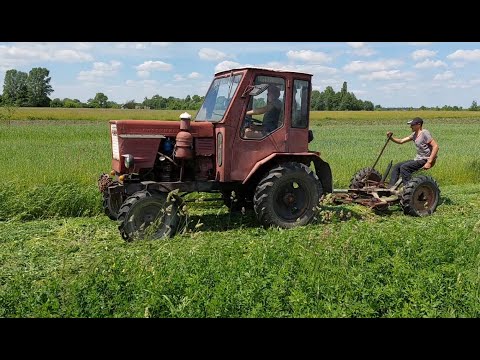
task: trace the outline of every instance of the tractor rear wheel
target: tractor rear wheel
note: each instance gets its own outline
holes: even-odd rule
[[[307,166],[301,163],[289,162],[277,166],[269,171],[259,183],[256,188],[254,196],[254,208],[258,221],[265,227],[272,226],[278,226],[282,228],[290,228],[307,224],[314,218],[314,210],[318,203],[323,191],[321,184],[316,174]]]
[[[404,214],[414,216],[424,216],[431,215],[436,209],[439,202],[440,192],[438,185],[432,177],[423,175],[412,178],[404,187],[400,202],[401,207],[403,208]]]
[[[179,196],[155,191],[144,190],[135,193],[126,199],[119,211],[118,219],[119,224],[118,227],[123,239],[128,242],[139,239],[149,238],[156,239],[166,237],[173,237],[178,230],[183,216],[181,215],[183,202]]]
[[[350,189],[361,189],[367,186],[368,181],[379,182],[381,181],[382,177],[382,176],[377,170],[370,167],[368,167],[360,170],[356,172],[350,181]]]

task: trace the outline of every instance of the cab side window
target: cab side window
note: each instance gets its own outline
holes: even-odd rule
[[[309,84],[307,81],[301,80],[294,80],[292,106],[292,127],[297,128],[308,128],[308,104]]]

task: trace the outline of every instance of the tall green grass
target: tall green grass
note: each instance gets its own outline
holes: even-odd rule
[[[314,224],[289,230],[259,228],[253,213],[230,214],[221,202],[187,202],[189,218],[185,231],[170,240],[125,242],[120,237],[116,223],[103,216],[96,181],[99,174],[110,169],[111,153],[107,121],[77,122],[73,121],[15,122],[0,124],[0,153],[3,179],[0,194],[0,317],[383,317],[462,317],[475,318],[480,316],[480,205],[479,162],[480,148],[476,146],[480,128],[477,118],[455,119],[454,115],[443,118],[426,118],[425,128],[430,130],[441,146],[437,166],[426,172],[439,182],[442,201],[434,215],[422,218],[405,216],[397,205],[381,215],[359,205],[325,206]],[[315,137],[309,149],[319,150],[332,167],[336,189],[348,187],[350,178],[357,169],[373,164],[391,129],[399,138],[409,134],[404,118],[340,118],[352,114],[336,113],[338,119],[317,118],[313,112],[312,126]],[[390,143],[376,168],[383,170],[390,159],[398,161],[412,157],[415,152],[412,142],[402,145]]]
[[[65,216],[100,213],[99,198],[96,182],[100,173],[109,171],[111,167],[111,153],[108,122],[59,123],[48,122],[25,122],[13,124],[0,123],[0,156],[5,185],[0,188],[0,195],[3,205],[0,209],[0,219],[17,218],[37,218],[41,212],[32,209],[44,208],[52,196],[61,199],[57,204],[64,203],[56,213],[50,204],[50,210],[44,212],[46,217],[54,213]],[[386,139],[386,132],[390,130],[398,137],[405,137],[411,132],[404,120],[375,120],[368,122],[357,120],[313,120],[311,125],[315,138],[309,146],[311,150],[318,150],[332,168],[335,188],[348,188],[350,179],[358,169],[373,165]],[[426,119],[425,128],[429,129],[440,146],[439,157],[436,166],[426,173],[437,180],[440,185],[478,183],[480,179],[480,147],[475,145],[480,135],[480,123],[473,119]],[[400,145],[390,142],[376,167],[382,174],[389,161],[395,162],[412,158],[416,152],[412,142]]]
[[[398,210],[379,217],[360,205],[344,207],[354,214],[347,222],[336,216],[329,221],[289,230],[259,228],[251,215],[230,215],[213,203],[206,206],[192,204],[192,226],[201,221],[204,225],[169,240],[126,243],[119,238],[116,224],[105,217],[71,218],[0,223],[0,317],[291,317],[374,317],[387,318],[454,317],[475,318],[480,316],[480,258],[479,185],[446,186],[443,192],[445,200],[434,216],[422,218],[406,217]]]

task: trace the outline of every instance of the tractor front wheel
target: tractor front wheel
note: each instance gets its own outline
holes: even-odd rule
[[[440,192],[438,185],[432,177],[422,175],[413,178],[404,186],[402,195],[401,196],[400,204],[403,210],[406,215],[416,216],[420,217],[430,215],[435,211],[439,202]]]
[[[290,228],[307,224],[313,219],[315,209],[323,192],[321,184],[316,174],[307,166],[300,163],[289,162],[279,165],[269,171],[265,177],[260,181],[256,188],[254,196],[254,209],[258,220],[265,228],[272,225],[284,228]]]
[[[106,191],[102,193],[103,199],[102,204],[105,214],[112,220],[117,220],[119,210],[122,204],[124,199],[121,193],[117,193],[112,195],[109,195],[107,191]]]
[[[119,210],[118,221],[118,228],[124,240],[130,242],[134,240],[147,238],[156,239],[166,237],[173,237],[178,230],[182,219],[182,209],[183,201],[179,196],[155,191],[144,190],[135,193],[126,199]]]

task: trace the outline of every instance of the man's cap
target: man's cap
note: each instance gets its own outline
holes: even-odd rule
[[[408,125],[416,125],[418,124],[423,125],[423,119],[422,119],[419,117],[415,117],[415,118],[407,122]]]
[[[277,86],[273,85],[271,85],[268,87],[268,91],[274,94],[275,97],[279,97],[280,95],[280,90]]]

